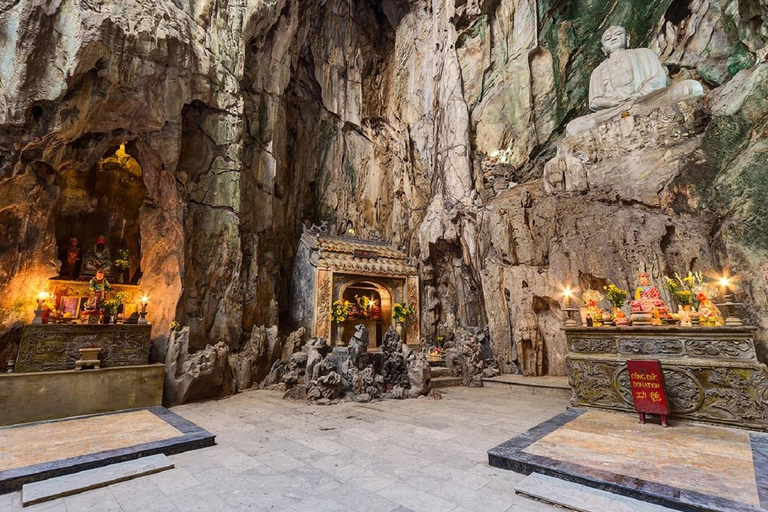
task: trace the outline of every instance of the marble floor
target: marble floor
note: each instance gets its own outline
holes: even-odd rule
[[[217,435],[217,446],[170,456],[176,469],[22,509],[26,512],[83,512],[87,511],[162,512],[227,512],[242,511],[265,512],[554,512],[559,509],[515,495],[513,486],[524,476],[488,466],[487,450],[566,410],[568,401],[560,397],[488,387],[479,389],[451,388],[444,391],[442,400],[424,399],[361,404],[347,403],[326,407],[282,400],[279,392],[251,391],[230,398],[175,407],[172,411]],[[22,511],[19,492],[0,496],[0,512]]]
[[[111,450],[178,437],[182,435],[180,431],[148,410],[88,417],[72,420],[45,422],[30,426],[0,428],[0,472],[13,469],[61,460],[93,453]]]
[[[760,506],[757,482],[749,431],[685,422],[675,422],[672,428],[664,429],[653,423],[639,424],[636,415],[590,410],[528,447],[523,451],[539,456],[598,469],[603,468],[624,476],[686,490],[737,501],[751,506]]]
[[[532,471],[558,476],[642,500],[675,508],[724,512],[752,512],[768,510],[768,434],[751,431],[670,419],[670,428],[661,428],[658,416],[652,416],[646,424],[640,424],[636,415],[616,412],[571,408],[524,434],[489,450],[492,466],[520,471]]]

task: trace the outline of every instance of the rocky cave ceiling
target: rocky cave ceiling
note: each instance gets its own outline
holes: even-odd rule
[[[151,296],[156,358],[164,355],[168,324],[175,319],[191,328],[190,351],[219,343],[234,354],[258,338],[253,365],[264,375],[292,327],[286,323],[292,262],[304,222],[328,221],[337,232],[376,230],[420,261],[422,334],[428,341],[458,326],[489,326],[497,362],[507,371],[520,371],[519,343],[541,338],[548,374],[562,374],[565,340],[559,328],[558,290],[568,280],[587,288],[613,282],[628,288],[640,266],[657,278],[673,272],[729,267],[742,277],[742,292],[750,304],[745,316],[761,328],[759,338],[766,343],[768,204],[766,177],[768,114],[768,3],[764,0],[173,0],[0,0],[0,351],[11,351],[34,293],[53,272],[50,262],[56,253],[56,213],[71,192],[66,178],[72,169],[95,169],[99,160],[122,143],[141,168],[145,194],[137,216],[144,290]],[[673,81],[691,77],[704,83],[707,96],[689,110],[673,109],[623,140],[599,138],[568,149],[582,156],[591,182],[578,190],[547,193],[542,183],[545,166],[556,157],[566,123],[585,112],[589,74],[602,59],[598,38],[606,26],[626,25],[634,46],[650,47],[660,55]],[[686,129],[671,143],[653,134],[670,119]]]

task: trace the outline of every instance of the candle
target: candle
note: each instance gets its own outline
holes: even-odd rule
[[[566,287],[562,292],[565,299],[565,307],[567,308],[571,308],[572,304],[572,293],[573,293],[570,287]]]
[[[146,310],[149,299],[145,294],[141,299],[142,308],[142,312],[146,313]]]
[[[719,279],[720,286],[722,287],[723,294],[725,299],[727,300],[726,296],[729,295],[729,278],[725,275]]]

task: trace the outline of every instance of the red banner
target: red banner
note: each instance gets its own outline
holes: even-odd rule
[[[637,412],[642,413],[665,415],[669,414],[669,407],[664,377],[660,361],[656,360],[628,360],[627,365],[634,405]]]

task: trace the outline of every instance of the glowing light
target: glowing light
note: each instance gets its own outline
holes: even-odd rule
[[[145,305],[149,302],[149,297],[145,295],[144,294],[141,298],[141,302],[144,306]]]
[[[38,293],[38,300],[40,301],[44,301],[50,298],[50,294],[48,292],[42,291]]]
[[[719,282],[722,287],[728,287],[730,283],[730,279],[726,276],[724,276],[719,279]]]
[[[569,298],[573,296],[573,292],[570,287],[567,287],[562,290],[562,293],[565,298]]]

